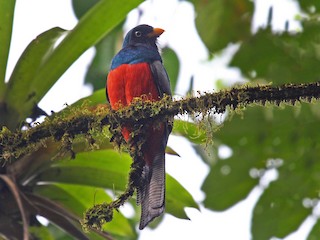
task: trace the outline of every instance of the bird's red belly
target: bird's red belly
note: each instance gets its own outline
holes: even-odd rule
[[[159,101],[159,94],[148,63],[139,63],[137,64],[124,64],[110,71],[108,76],[107,87],[108,95],[111,106],[112,109],[117,110],[123,106],[128,106],[132,102],[133,98],[138,97],[142,97],[146,101]],[[122,129],[122,133],[126,141],[128,141],[130,134],[130,130],[128,126]]]
[[[148,63],[139,63],[137,64],[124,64],[111,71],[108,76],[108,80],[107,84],[108,94],[110,102],[112,109],[116,110],[120,107],[129,105],[134,97],[141,97],[143,94],[146,98],[146,100],[156,101],[159,100],[159,95]]]

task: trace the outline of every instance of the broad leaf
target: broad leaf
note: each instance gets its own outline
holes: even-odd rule
[[[307,0],[298,0],[298,2],[303,11],[309,13],[313,13],[314,15],[314,11],[318,13],[320,12],[320,3],[319,1]]]
[[[95,44],[100,40],[125,18],[127,13],[143,1],[139,0],[136,0],[128,2],[123,0],[116,1],[106,0],[101,0],[84,15],[76,26],[57,47],[50,57],[43,65],[41,70],[34,81],[38,83],[38,88],[40,88],[41,97],[49,88],[43,84],[42,79],[46,78],[46,81],[53,84],[65,71],[84,51]],[[39,97],[38,100],[42,99]]]
[[[319,103],[312,105],[303,103],[295,107],[285,106],[281,108],[273,107],[249,107],[240,115],[233,115],[230,121],[226,121],[223,128],[215,134],[215,138],[218,143],[223,143],[232,148],[233,154],[229,159],[221,159],[213,166],[203,185],[203,189],[206,193],[205,206],[217,210],[223,210],[235,204],[246,197],[249,192],[258,182],[259,175],[254,176],[254,171],[262,174],[266,169],[277,167],[279,172],[279,179],[271,184],[262,196],[255,207],[252,226],[253,239],[268,239],[273,236],[283,237],[293,231],[300,225],[311,210],[304,207],[302,203],[305,198],[316,198],[320,187],[319,174],[320,166],[319,161],[320,145],[317,141],[320,137],[319,131],[315,131],[315,127],[319,121]],[[274,164],[274,159],[282,164]]]
[[[49,230],[52,236],[53,236],[54,240],[74,240],[74,239],[60,228],[53,224],[49,223],[46,227],[47,230],[48,228],[48,232]]]
[[[191,207],[199,209],[198,205],[194,200],[190,193],[182,186],[181,186],[179,182],[169,175],[167,173],[166,178],[166,192],[166,212],[171,214],[176,217],[185,219],[189,219],[186,214],[184,210],[185,207]]]
[[[106,93],[105,89],[101,89],[94,92],[90,95],[87,97],[82,98],[77,101],[76,102],[57,113],[55,113],[54,117],[71,117],[74,115],[79,114],[79,111],[92,111],[101,108],[109,107],[107,105]]]
[[[75,160],[68,160],[55,163],[48,169],[44,171],[38,176],[37,180],[42,182],[63,183],[83,185],[86,186],[106,188],[110,189],[119,193],[124,190],[127,184],[128,174],[130,169],[130,165],[132,161],[128,154],[124,153],[120,154],[112,150],[101,150],[103,151],[98,151],[82,153],[77,154]],[[197,207],[197,205],[190,194],[175,180],[167,174],[167,191],[166,195],[167,203],[166,207],[168,213],[172,214],[177,217],[186,218],[184,207]]]
[[[307,240],[317,240],[319,238],[320,226],[320,221],[318,220],[316,224],[313,227],[307,238]]]
[[[46,58],[52,53],[54,45],[56,40],[66,31],[60,28],[53,28],[41,34],[30,43],[21,56],[18,61],[9,80],[6,97],[6,101],[11,110],[17,112],[17,117],[13,114],[9,115],[12,119],[8,119],[8,123],[12,121],[16,124],[23,119],[25,113],[25,104],[36,94],[37,88],[37,83],[34,82],[35,77],[42,66],[42,65]]]
[[[253,214],[251,231],[254,239],[269,240],[273,235],[279,238],[283,238],[292,232],[298,229],[298,228],[306,218],[312,212],[312,208],[307,208],[303,206],[303,199],[309,197],[318,197],[316,191],[318,191],[320,184],[307,177],[305,166],[307,159],[291,159],[288,160],[296,163],[286,163],[290,166],[285,166],[280,169],[280,178],[276,181],[271,183],[268,189],[267,188],[259,200],[254,210]],[[287,171],[289,170],[284,168],[294,165],[302,170]],[[319,174],[319,169],[316,173],[312,174]],[[303,164],[300,167],[299,164]]]
[[[83,0],[72,0],[72,6],[75,14],[78,19],[79,19],[84,15],[85,15],[87,11],[100,1],[101,0],[93,0],[89,1]]]
[[[130,168],[131,158],[125,153],[120,154],[113,150],[101,150],[99,151],[78,153],[73,161],[69,160],[61,161],[55,163],[48,169],[41,173],[39,177],[39,181],[54,182],[77,184],[120,190],[124,190],[127,183],[127,176]]]
[[[24,107],[20,107],[14,110],[19,112],[22,119],[28,116],[35,103],[39,102],[45,94],[59,78],[83,52],[95,44],[105,36],[118,24],[123,20],[128,12],[139,4],[143,0],[136,0],[128,2],[123,0],[116,1],[106,0],[101,0],[89,11],[84,15],[74,29],[70,31],[60,44],[58,45],[50,55],[46,57],[42,63],[41,67],[32,81],[32,88],[26,91],[24,95],[29,97],[15,100],[19,103],[24,103]]]
[[[46,226],[42,226],[42,225],[40,226],[34,226],[29,228],[29,232],[38,239],[55,240],[56,240],[50,232],[50,231]]]
[[[85,83],[88,83],[92,85],[94,90],[105,88],[106,81],[106,77],[108,73],[111,62],[112,59],[118,50],[123,39],[122,26],[121,22],[117,27],[113,29],[110,33],[95,45],[95,55],[90,65],[85,77]],[[72,1],[74,12],[79,20],[82,16],[82,15],[86,13],[88,9],[90,9],[98,0],[91,1],[81,0],[74,0]]]
[[[0,2],[0,56],[0,103],[2,102],[5,92],[6,88],[5,83],[5,77],[8,57],[10,45],[12,29],[14,10],[16,0],[3,1],[5,0],[1,1]]]
[[[89,96],[81,99],[74,103],[75,104],[70,105],[70,108],[77,108],[81,107],[84,103],[88,106],[90,106],[94,107],[99,104],[103,104],[107,103],[106,97],[106,93],[105,89],[101,89],[94,92]]]
[[[175,93],[175,91],[178,79],[179,69],[179,60],[176,54],[172,49],[168,48],[164,48],[162,52],[162,55],[163,63],[165,67],[169,77],[170,81],[171,89],[172,93]]]
[[[253,153],[247,153],[246,155],[242,155],[240,160],[238,156],[234,156],[228,159],[219,161],[211,167],[209,174],[206,178],[203,184],[202,189],[206,194],[206,198],[204,202],[205,206],[212,209],[216,211],[221,211],[225,210],[241,200],[245,199],[254,186],[256,186],[259,180],[257,179],[250,178],[249,173],[250,171],[256,163],[256,155]]]
[[[85,77],[85,83],[91,84],[95,90],[101,89],[105,89],[108,72],[110,68],[112,59],[115,55],[119,49],[117,48],[120,46],[120,42],[122,42],[123,38],[122,23],[115,28],[104,38],[100,42],[95,45],[95,55],[93,59]]]
[[[211,53],[221,50],[231,43],[236,43],[245,40],[250,36],[251,20],[253,13],[253,4],[251,1],[243,0],[217,0],[213,1],[201,0],[191,0],[195,7],[196,15],[197,13],[196,22],[197,29],[201,38]]]
[[[320,165],[318,160],[320,156],[320,145],[318,141],[320,135],[318,131],[315,131],[314,127],[319,121],[319,103],[312,105],[303,104],[295,110],[288,107],[282,110],[274,111],[272,128],[267,129],[268,137],[271,141],[269,147],[265,146],[270,152],[270,157],[279,157],[284,160],[283,165],[279,169],[279,179],[271,184],[258,202],[254,210],[252,229],[253,237],[259,239],[268,239],[273,236],[282,238],[298,228],[308,215],[312,212],[312,208],[306,208],[303,204],[305,198],[313,199],[318,197],[320,185],[319,177]]]
[[[67,184],[56,184],[52,185],[43,185],[36,188],[35,190],[37,193],[47,197],[59,203],[74,213],[81,218],[82,218],[84,212],[95,204],[106,202],[110,202],[112,200],[110,196],[106,194],[104,190],[100,188],[90,187],[81,185]],[[107,224],[105,224],[103,230],[118,236],[124,236],[131,237],[135,236],[134,230],[132,229],[131,225],[127,219],[119,212],[115,212],[114,215],[113,221]],[[93,235],[90,239],[101,239],[100,237],[94,234],[90,234]]]
[[[239,67],[244,75],[249,78],[256,79],[262,78],[267,81],[271,81],[275,84],[291,83],[312,82],[319,78],[320,72],[318,65],[320,57],[320,53],[318,50],[320,42],[320,35],[319,31],[320,22],[316,21],[310,21],[306,22],[303,22],[303,32],[299,33],[273,33],[269,27],[265,29],[260,29],[255,35],[243,42],[243,43],[231,62],[230,65]]]

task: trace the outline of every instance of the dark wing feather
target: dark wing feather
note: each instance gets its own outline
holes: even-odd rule
[[[153,75],[155,83],[158,89],[160,97],[162,98],[164,94],[170,95],[170,96],[172,95],[170,86],[170,82],[168,76],[168,75],[161,61],[154,61],[154,62],[150,64],[151,71]]]
[[[172,94],[170,85],[170,81],[167,73],[162,63],[162,62],[157,60],[150,64],[151,71],[153,75],[154,80],[158,90],[160,98],[162,98],[165,94],[171,96],[172,96]],[[164,139],[165,143],[165,147],[166,146],[168,137],[172,130],[173,124],[173,116],[170,120],[169,118],[168,121],[166,125],[166,138]]]

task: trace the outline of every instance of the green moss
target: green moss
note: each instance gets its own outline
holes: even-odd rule
[[[88,231],[93,228],[94,229],[101,230],[102,225],[107,222],[111,221],[113,217],[113,209],[110,205],[106,203],[101,203],[103,204],[98,204],[87,210],[84,214],[84,218],[82,222],[81,221],[82,226],[85,231]]]
[[[151,120],[154,122],[159,121],[167,121],[172,122],[173,115],[184,114],[208,116],[217,113],[223,113],[229,108],[231,112],[235,111],[241,114],[242,109],[249,104],[256,104],[265,106],[268,103],[279,106],[284,103],[285,104],[293,105],[301,101],[305,101],[309,102],[313,99],[320,99],[320,83],[316,82],[314,83],[300,84],[290,84],[282,86],[273,87],[269,85],[258,85],[253,87],[245,86],[229,89],[214,93],[205,93],[197,97],[193,97],[189,96],[179,101],[172,101],[170,96],[166,96],[158,102],[145,101],[146,96],[134,99],[134,103],[128,107],[122,108],[116,112],[111,110],[105,105],[90,106],[86,101],[79,107],[68,107],[60,113],[46,118],[44,122],[24,131],[20,130],[12,132],[5,128],[0,131],[0,158],[6,162],[15,160],[31,152],[33,152],[45,144],[46,139],[51,138],[57,141],[62,141],[62,151],[69,152],[74,156],[73,143],[75,136],[81,135],[85,135],[88,143],[95,148],[99,147],[94,139],[94,135],[102,131],[104,126],[109,125],[112,142],[120,149],[125,143],[121,133],[121,127],[125,124],[130,124],[135,129],[132,134],[132,138],[140,134],[139,125],[146,124]],[[208,122],[213,127],[213,123]]]
[[[280,106],[284,104],[294,105],[302,100],[310,102],[311,100],[320,98],[320,83],[296,84],[291,84],[278,87],[264,86],[256,86],[252,87],[246,86],[225,90],[215,93],[205,93],[196,97],[188,96],[180,101],[173,101],[169,95],[158,101],[154,102],[144,100],[148,97],[134,98],[134,104],[122,108],[117,111],[110,110],[106,105],[99,105],[92,107],[85,103],[80,107],[69,107],[59,113],[46,118],[44,122],[26,130],[11,131],[4,126],[0,133],[0,158],[5,164],[9,164],[16,160],[45,146],[47,140],[52,139],[60,143],[59,156],[69,154],[75,157],[77,141],[87,141],[88,148],[97,149],[100,143],[95,140],[101,133],[111,140],[118,149],[126,149],[130,154],[133,160],[130,171],[128,184],[126,190],[112,202],[96,205],[86,211],[82,224],[86,230],[93,228],[100,229],[104,223],[112,220],[113,210],[117,209],[129,199],[140,185],[140,179],[144,163],[141,149],[145,142],[145,135],[151,120],[153,125],[164,121],[173,122],[173,117],[178,114],[189,114],[193,119],[198,121],[199,128],[205,129],[207,136],[207,143],[214,141],[214,131],[218,130],[220,126],[216,124],[212,116],[217,113],[223,113],[228,110],[230,114],[242,114],[242,110],[248,105],[256,104],[264,106],[271,104]],[[127,144],[121,134],[121,130],[124,125],[132,127],[131,139]]]

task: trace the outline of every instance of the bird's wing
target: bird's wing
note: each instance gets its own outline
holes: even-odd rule
[[[158,61],[155,61],[150,64],[150,68],[153,75],[154,80],[159,92],[160,97],[162,98],[164,94],[170,95],[171,96],[172,95],[170,86],[170,82],[168,76],[168,75],[161,61],[157,60]]]

